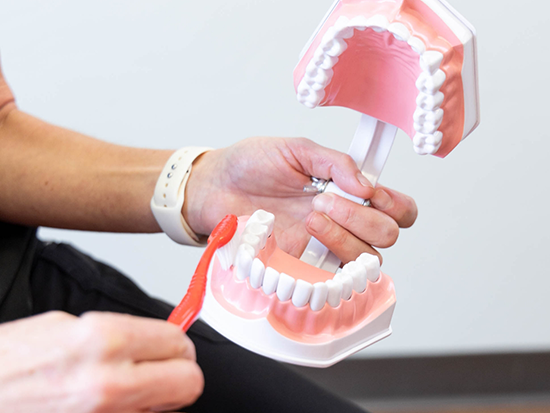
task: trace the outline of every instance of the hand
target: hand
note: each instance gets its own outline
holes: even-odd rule
[[[84,412],[121,413],[157,411],[188,405],[194,402],[203,391],[203,374],[195,362],[195,351],[192,342],[175,326],[164,321],[141,318],[125,315],[105,313],[90,313],[78,318],[59,311],[0,325],[0,405],[11,412],[74,413]]]
[[[197,233],[208,234],[226,214],[247,215],[258,209],[264,209],[275,214],[275,233],[279,247],[294,256],[300,256],[312,234],[345,262],[356,259],[363,251],[379,254],[373,247],[389,247],[396,242],[400,227],[409,227],[414,223],[417,213],[416,205],[411,198],[381,186],[374,189],[348,155],[320,146],[307,139],[251,138],[226,148],[206,153],[195,162],[187,188],[183,212],[187,221]],[[364,207],[332,194],[321,194],[314,198],[303,192],[303,186],[309,183],[311,176],[333,180],[342,190],[359,197],[372,200],[373,208]]]

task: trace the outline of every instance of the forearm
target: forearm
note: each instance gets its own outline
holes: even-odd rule
[[[91,138],[81,134],[46,123],[7,105],[0,128],[0,220],[34,226],[46,226],[86,230],[126,232],[156,232],[159,228],[150,210],[149,204],[156,181],[171,151],[143,149],[119,146]]]

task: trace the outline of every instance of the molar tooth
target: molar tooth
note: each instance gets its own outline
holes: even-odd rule
[[[331,280],[327,280],[326,283],[328,291],[327,301],[331,307],[335,308],[339,306],[342,296],[342,290],[343,288],[341,283],[333,279]]]
[[[422,155],[431,154],[435,154],[441,146],[443,136],[442,132],[438,131],[433,134],[427,134],[417,133],[413,140],[414,148],[417,153]]]
[[[380,263],[379,258],[375,255],[370,254],[366,253],[362,253],[356,261],[365,267],[367,272],[367,276],[368,280],[372,282],[376,282],[380,275]]]
[[[327,300],[328,292],[328,288],[325,282],[318,282],[313,285],[313,291],[311,295],[310,302],[310,307],[312,311],[320,311],[324,306]]]
[[[250,274],[251,267],[254,256],[254,250],[250,245],[246,244],[241,244],[238,249],[235,261],[236,275],[237,279],[241,280],[245,280]]]
[[[345,39],[349,38],[353,36],[353,28],[348,26],[350,26],[350,22],[348,18],[344,16],[340,16],[337,20],[334,26],[336,30],[338,38],[339,37]]]
[[[297,89],[297,92],[298,96],[306,97],[310,95],[311,92],[309,86],[308,86],[306,81],[302,80],[299,85]]]
[[[437,51],[430,51],[425,52],[420,58],[420,65],[423,70],[427,72],[431,75],[435,74],[439,68],[442,62],[444,55]]]
[[[442,104],[444,99],[444,95],[442,92],[438,92],[434,95],[430,95],[422,92],[418,96],[416,102],[418,106],[425,110],[434,110],[439,108]]]
[[[353,289],[358,293],[364,292],[367,286],[367,270],[365,266],[355,261],[351,261],[343,267],[343,273],[346,273],[352,276],[353,282]]]
[[[265,272],[265,267],[263,263],[259,258],[255,258],[252,263],[250,274],[250,283],[253,288],[257,289],[261,287],[262,285]]]
[[[318,65],[321,69],[328,70],[333,68],[334,66],[338,61],[338,57],[335,57],[328,55],[325,54],[323,59]]]
[[[292,296],[296,283],[293,277],[285,273],[281,273],[280,275],[278,284],[276,288],[277,297],[278,297],[280,301],[284,302],[289,300]]]
[[[353,289],[353,281],[352,277],[348,274],[342,272],[342,273],[337,274],[334,278],[336,281],[342,285],[342,299],[346,300],[346,301],[350,299],[352,295]]]
[[[261,250],[265,247],[268,235],[268,226],[264,225],[254,222],[250,223],[247,222],[244,232],[245,235],[251,234],[252,236],[256,236],[259,240],[259,250]]]
[[[311,86],[312,89],[317,92],[325,89],[327,85],[318,83],[313,83]]]
[[[409,45],[413,50],[414,51],[420,55],[424,54],[425,50],[426,52],[426,47],[424,43],[420,38],[413,36],[407,41]]]
[[[306,68],[306,73],[309,77],[313,78],[316,76],[319,69],[317,65],[312,61],[310,61]]]
[[[434,75],[430,75],[425,72],[421,73],[416,82],[416,86],[421,92],[432,95],[435,95],[439,90],[443,84],[446,78],[445,73],[439,68]]]
[[[358,30],[363,31],[366,29],[367,25],[367,18],[363,16],[355,16],[350,22],[350,26]]]
[[[323,36],[323,37],[321,41],[321,45],[326,45],[336,38],[337,31],[335,27],[329,27]]]
[[[267,267],[265,271],[262,287],[263,290],[266,295],[271,295],[276,291],[278,284],[280,276],[279,272],[271,267]]]
[[[316,77],[313,79],[315,83],[326,85],[331,81],[334,71],[331,69],[327,70],[319,70]]]
[[[381,15],[375,15],[367,20],[367,27],[369,27],[373,29],[373,30],[377,32],[381,32],[385,31],[388,27],[389,23],[388,19],[385,16]]]
[[[397,40],[404,41],[408,41],[411,36],[410,32],[409,31],[406,26],[401,23],[393,23],[388,26],[388,31],[392,33]]]
[[[299,308],[307,305],[311,296],[313,289],[313,285],[310,283],[300,279],[296,280],[296,285],[292,297],[292,302],[294,306]]]

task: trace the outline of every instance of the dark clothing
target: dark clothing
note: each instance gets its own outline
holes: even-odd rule
[[[36,239],[34,229],[0,223],[0,323],[54,310],[60,310],[77,316],[87,311],[106,311],[131,314],[138,316],[166,319],[172,310],[172,306],[162,301],[150,297],[142,291],[133,282],[111,267],[97,261],[65,244],[43,243]],[[221,413],[228,412],[281,413],[304,412],[357,413],[364,412],[360,408],[327,392],[289,369],[282,364],[247,351],[230,342],[201,321],[194,324],[187,333],[196,346],[197,361],[204,373],[205,379],[205,392],[194,405],[186,408],[187,412]]]

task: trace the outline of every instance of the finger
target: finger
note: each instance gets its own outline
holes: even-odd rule
[[[196,359],[194,344],[178,327],[163,320],[150,319],[122,314],[106,313],[88,313],[81,317],[80,331],[86,343],[87,351],[102,359],[121,358],[129,358],[134,361],[155,360],[162,360],[175,358]]]
[[[378,256],[382,264],[382,256],[373,248],[368,244],[358,238],[325,215],[317,212],[312,212],[306,219],[306,227],[309,233],[316,238],[322,243],[340,259],[344,263],[355,260],[360,255],[365,252]]]
[[[381,185],[378,185],[375,191],[374,195],[371,199],[371,205],[378,210],[383,212],[393,218],[401,228],[407,228],[413,225],[418,215],[418,210],[414,199],[404,194]]]
[[[128,393],[128,397],[138,398],[135,407],[157,411],[175,410],[180,407],[187,406],[195,402],[202,393],[204,386],[204,377],[202,371],[194,361],[182,359],[176,359],[158,362],[143,362],[136,365],[132,372],[134,384],[133,389]]]
[[[325,214],[342,227],[364,242],[377,247],[386,248],[392,246],[397,240],[399,233],[399,228],[396,222],[386,214],[375,209],[363,206],[332,193],[325,193],[317,196],[313,199],[312,206],[315,211]]]
[[[348,155],[335,150],[323,147],[307,139],[287,139],[287,144],[299,165],[294,165],[300,168],[305,175],[325,179],[331,179],[344,191],[353,195],[366,199],[370,198],[374,192],[372,185],[368,180],[359,170],[352,158]]]

